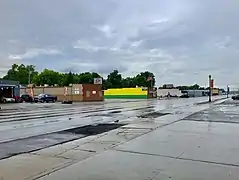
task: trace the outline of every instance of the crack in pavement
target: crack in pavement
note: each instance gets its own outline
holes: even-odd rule
[[[183,119],[183,121],[189,121],[204,122],[209,122],[218,123],[233,124],[239,124],[239,121],[235,122],[237,121],[232,121],[224,120],[226,121],[220,120],[210,120],[212,119],[208,120],[210,119],[206,120],[196,119],[192,119],[188,118],[190,119],[186,118],[188,119]]]
[[[159,157],[163,157],[173,159],[177,159],[187,161],[197,162],[209,164],[222,165],[227,166],[238,167],[239,169],[239,165],[235,164],[227,163],[219,162],[211,161],[196,159],[187,158],[183,158],[179,157],[181,156],[185,153],[183,152],[182,154],[177,157],[160,154],[156,154],[152,153],[141,152],[126,150],[117,149],[113,149],[113,150],[121,152],[128,153],[143,155],[154,156]]]

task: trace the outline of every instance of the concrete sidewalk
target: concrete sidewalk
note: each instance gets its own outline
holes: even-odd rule
[[[135,119],[132,123],[115,130],[99,135],[89,137],[27,154],[24,154],[0,161],[0,174],[3,180],[24,180],[28,179],[53,180],[77,180],[81,179],[86,180],[123,180],[130,179],[134,180],[165,179],[175,179],[179,180],[194,179],[212,180],[239,179],[238,137],[239,135],[237,122],[239,109],[235,106],[232,113],[230,107],[226,105],[214,105],[204,104],[196,106],[189,106],[180,113],[171,114],[155,118]],[[218,121],[218,117],[221,117],[222,122]],[[227,124],[225,120],[229,119]],[[234,122],[229,120],[234,119]]]

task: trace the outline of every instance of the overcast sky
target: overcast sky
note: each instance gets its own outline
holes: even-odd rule
[[[204,86],[208,81],[208,75],[212,74],[215,80],[216,85],[221,86],[228,84],[239,84],[239,0],[233,0],[108,0],[0,0],[0,7],[0,75],[4,75],[13,63],[34,64],[40,70],[48,68],[64,72],[72,71],[74,72],[95,71],[105,75],[117,68],[124,76],[131,76],[146,70],[154,72],[158,86],[164,83],[183,84],[197,83]]]

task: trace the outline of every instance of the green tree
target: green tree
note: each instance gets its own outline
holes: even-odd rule
[[[33,82],[38,85],[42,85],[47,84],[49,85],[62,84],[62,75],[58,72],[52,70],[46,69],[42,71],[37,77],[33,79]]]
[[[68,73],[62,73],[47,69],[46,69],[39,73],[35,70],[35,66],[31,65],[26,66],[22,64],[21,65],[13,64],[11,68],[3,78],[3,79],[19,81],[21,84],[28,84],[29,78],[29,74],[31,82],[37,85],[42,85],[46,84],[51,85],[67,86],[70,84],[94,84],[94,78],[102,77],[98,73],[94,72],[86,72],[78,74],[70,72]],[[107,79],[103,79],[103,88],[106,89],[111,88],[134,87],[138,86],[149,87],[152,85],[155,85],[155,78],[153,73],[146,71],[139,74],[134,77],[130,77],[122,78],[122,76],[117,70],[112,71],[107,77]],[[152,81],[148,81],[148,77],[152,77]],[[198,88],[195,84],[193,88]]]
[[[144,71],[146,72],[141,72],[140,74],[136,75],[135,80],[136,85],[139,86],[148,87],[155,86],[155,82],[156,82],[154,74],[148,71]],[[150,76],[152,79],[153,80],[149,80]]]
[[[79,84],[92,84],[93,80],[92,78],[92,74],[90,72],[87,72],[79,74]]]
[[[137,83],[136,85],[137,81],[136,83],[136,78],[134,77],[126,77],[128,78],[124,78],[122,81],[122,87],[131,88],[136,87]]]
[[[122,86],[122,76],[123,75],[119,74],[118,70],[115,70],[109,74],[107,78],[108,84],[109,82],[112,86],[112,88],[121,88]]]
[[[31,65],[28,65],[26,66],[22,64],[21,65],[13,64],[11,68],[11,69],[8,70],[6,75],[2,78],[8,80],[13,80],[18,81],[22,84],[28,84],[28,83],[30,79],[30,83],[32,82],[31,80],[35,78],[38,74],[39,73],[35,70],[35,66]]]
[[[203,90],[206,88],[202,87],[201,87],[197,84],[193,84],[195,85],[187,86],[177,86],[176,88],[180,90]]]
[[[65,86],[69,86],[69,84],[74,84],[75,80],[74,78],[74,74],[71,72],[67,73],[69,74],[62,74],[63,82],[64,83],[60,83]]]
[[[103,88],[104,90],[112,88],[112,85],[107,79],[103,79]]]
[[[201,87],[197,84],[195,84],[189,87],[189,88],[193,90],[197,90]]]

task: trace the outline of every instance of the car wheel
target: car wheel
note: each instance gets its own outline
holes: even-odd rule
[[[6,99],[3,99],[3,103],[6,103]]]

